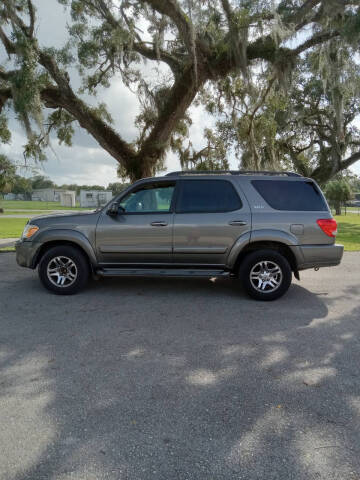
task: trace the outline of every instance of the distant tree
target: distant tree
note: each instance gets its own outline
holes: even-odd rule
[[[9,192],[15,180],[16,176],[16,169],[13,163],[4,155],[0,153],[0,193],[4,194]]]
[[[359,193],[360,195],[360,176],[356,175],[351,175],[351,176],[349,179],[349,183],[351,188],[354,193]]]
[[[33,189],[32,187],[32,183],[31,179],[25,178],[19,175],[16,175],[11,190],[12,193],[17,194],[22,194],[26,200],[31,200],[31,194]]]
[[[80,186],[76,184],[62,184],[64,185],[59,185],[58,188],[64,190],[75,191],[77,196],[80,192]]]
[[[97,190],[104,191],[105,189],[105,187],[101,185],[82,185],[78,187],[80,188],[78,189],[83,190],[89,190],[87,191],[93,190]]]
[[[47,177],[41,175],[37,175],[35,176],[30,178],[30,179],[33,191],[34,190],[38,189],[51,188],[55,187],[55,184]]]
[[[341,215],[341,206],[352,198],[352,192],[348,182],[343,179],[341,180],[335,180],[328,183],[325,190],[325,194],[331,206],[335,207],[336,215]]]
[[[115,196],[119,194],[129,186],[129,184],[128,183],[124,183],[116,182],[114,183],[109,183],[107,190],[111,190],[111,191],[114,197]]]

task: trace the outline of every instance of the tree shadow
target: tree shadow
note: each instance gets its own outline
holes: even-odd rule
[[[246,298],[233,281],[221,281],[214,284],[205,280],[125,279],[93,284],[87,291],[75,297],[54,297],[22,277],[7,283],[8,295],[3,307],[0,366],[0,402],[6,414],[2,419],[3,469],[6,480],[53,479],[213,479],[308,479],[312,478],[355,479],[359,471],[359,435],[360,393],[358,372],[360,308],[350,306],[340,312],[337,307],[344,295],[356,295],[356,291],[340,292],[336,299],[314,294],[295,284],[287,296],[275,303],[258,303]],[[24,296],[21,303],[11,296],[16,284]]]

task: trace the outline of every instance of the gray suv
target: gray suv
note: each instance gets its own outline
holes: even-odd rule
[[[273,300],[279,298],[289,289],[293,274],[299,280],[299,270],[333,266],[340,264],[344,246],[334,244],[337,227],[322,192],[313,180],[292,173],[227,171],[223,172],[175,172],[162,177],[143,179],[135,183],[99,211],[64,215],[41,216],[33,219],[26,225],[21,239],[15,245],[18,265],[38,270],[41,281],[46,288],[58,294],[74,294],[84,287],[90,275],[103,276],[233,277],[240,279],[246,292],[257,300]]]

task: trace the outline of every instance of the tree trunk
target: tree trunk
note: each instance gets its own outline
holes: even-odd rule
[[[341,210],[341,203],[339,202],[340,203],[336,203],[335,206],[336,213],[334,214],[338,215],[341,215],[342,211]]]

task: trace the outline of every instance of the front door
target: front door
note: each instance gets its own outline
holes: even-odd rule
[[[137,265],[157,263],[167,264],[172,262],[172,245],[173,223],[172,201],[175,189],[175,182],[160,182],[156,183],[143,184],[130,192],[120,200],[118,216],[110,216],[104,211],[97,225],[96,239],[97,253],[101,265]]]
[[[179,181],[174,224],[174,263],[203,266],[224,266],[231,248],[241,235],[251,231],[251,213],[247,201],[239,196],[239,192],[230,180],[208,180],[189,179]]]

